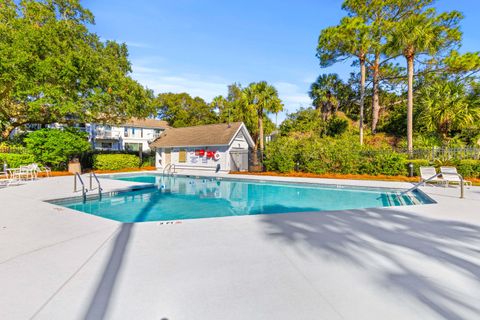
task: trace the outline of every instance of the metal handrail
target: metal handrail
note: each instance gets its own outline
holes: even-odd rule
[[[167,171],[168,175],[170,175],[172,167],[173,167],[173,173],[175,173],[176,169],[176,165],[172,163],[171,163],[167,165],[166,165],[164,169],[163,170],[162,175],[165,175],[165,171]]]
[[[88,191],[88,189],[86,188],[84,183],[82,179],[80,174],[77,172],[74,177],[74,192],[77,192],[77,177],[82,187],[81,192],[82,190],[83,202],[86,202],[86,195]]]
[[[91,172],[89,178],[89,186],[91,191],[95,189],[92,186],[92,182],[93,178],[96,180],[97,184],[98,191],[100,199],[101,199],[102,194],[101,193],[103,190],[101,186],[100,182],[97,176],[94,172]]]
[[[416,184],[411,188],[407,190],[400,193],[399,195],[403,195],[407,193],[411,192],[417,189],[421,186],[430,181],[442,175],[442,172],[440,172],[431,177]],[[455,175],[459,177],[460,179],[460,198],[463,199],[464,197],[464,181],[463,176],[457,173],[448,173],[445,175]]]
[[[162,175],[165,175],[165,171],[169,168],[170,168],[172,164],[170,163],[171,164],[167,164],[163,169]]]

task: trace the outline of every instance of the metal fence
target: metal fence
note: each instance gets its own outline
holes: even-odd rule
[[[439,160],[443,161],[450,160],[463,160],[465,159],[480,160],[480,148],[452,148],[432,147],[434,148],[414,149],[411,153],[406,149],[398,149],[366,150],[362,151],[362,154],[367,157],[376,155],[381,154],[388,154],[393,152],[401,154],[407,155],[409,159],[422,159],[432,161]]]
[[[248,171],[253,172],[260,172],[264,171],[263,161],[264,159],[264,153],[260,150],[250,150],[248,156]]]
[[[416,149],[410,153],[405,149],[401,149],[393,150],[399,153],[406,154],[412,159],[423,159],[432,161],[439,160],[460,160],[467,159],[480,160],[480,148],[469,147],[465,148],[453,148],[433,147],[428,149]]]

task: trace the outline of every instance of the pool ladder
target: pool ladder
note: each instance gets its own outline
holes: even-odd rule
[[[413,186],[413,187],[407,190],[400,193],[397,197],[411,192],[426,184],[428,182],[442,175],[442,173],[440,172],[429,178],[421,181]],[[449,175],[455,175],[459,177],[460,181],[460,198],[463,199],[464,197],[464,181],[463,176],[457,173],[449,173]]]
[[[89,189],[86,186],[80,174],[77,172],[74,177],[74,192],[80,191],[81,190],[77,190],[77,180],[78,180],[81,186],[82,196],[84,204],[86,202],[87,194],[88,190],[92,191],[96,189],[98,190],[98,192],[100,200],[102,199],[102,194],[103,188],[102,190],[101,184],[97,176],[94,172],[91,172],[89,176]],[[93,188],[93,180],[95,180],[97,184],[97,187]]]
[[[176,172],[176,165],[172,163],[171,163],[167,165],[166,165],[164,169],[163,170],[163,174],[165,177],[165,173],[166,171],[168,176],[170,175],[174,175]],[[172,173],[172,169],[173,167],[173,171]]]

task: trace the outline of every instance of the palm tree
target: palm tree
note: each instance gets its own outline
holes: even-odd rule
[[[316,110],[320,110],[321,112],[323,121],[326,121],[330,115],[335,113],[338,108],[338,101],[335,93],[337,92],[338,86],[342,84],[342,83],[337,74],[321,74],[317,79],[310,87],[309,95],[313,101],[313,106],[314,104]]]
[[[220,122],[225,122],[229,123],[232,122],[232,117],[231,119],[232,113],[231,106],[229,102],[226,98],[221,95],[214,97],[211,103],[211,107],[218,112],[218,117]]]
[[[458,25],[461,14],[456,11],[436,15],[435,9],[431,8],[423,12],[415,12],[405,17],[395,25],[391,34],[388,45],[390,53],[401,52],[407,61],[408,84],[407,101],[407,144],[409,153],[413,151],[413,92],[414,64],[415,58],[422,54],[426,54],[431,56],[458,43],[461,37]]]
[[[419,120],[428,130],[435,131],[440,135],[443,141],[447,141],[449,132],[453,130],[459,130],[471,126],[480,121],[480,104],[470,100],[464,82],[441,79],[430,85],[425,87],[420,91],[419,100],[420,113]]]
[[[359,120],[360,140],[360,144],[363,144],[364,105],[365,98],[366,58],[372,43],[370,28],[365,22],[363,18],[358,16],[354,17],[347,17],[343,18],[338,26],[330,27],[322,30],[319,39],[317,49],[317,56],[320,60],[321,67],[327,67],[337,62],[347,60],[355,56],[359,60],[361,78],[360,85],[360,115]]]
[[[250,110],[256,113],[258,124],[258,140],[254,149],[264,151],[264,128],[263,123],[265,114],[270,113],[277,113],[283,110],[283,105],[279,97],[276,88],[264,81],[256,83],[251,83],[244,91],[245,96],[248,107]]]

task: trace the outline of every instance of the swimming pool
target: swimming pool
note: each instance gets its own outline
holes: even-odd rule
[[[430,199],[422,193],[417,191],[404,195],[400,195],[402,190],[331,185],[255,181],[234,179],[223,179],[179,176],[167,177],[156,175],[139,175],[135,176],[113,176],[109,178],[122,180],[151,183],[151,187],[130,191],[108,194],[100,198],[88,199],[85,203],[80,199],[50,201],[65,207],[106,218],[124,222],[167,221],[185,219],[191,219],[230,216],[298,212],[341,210],[408,205],[432,203]]]

